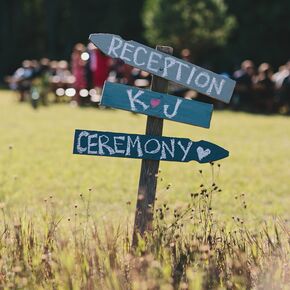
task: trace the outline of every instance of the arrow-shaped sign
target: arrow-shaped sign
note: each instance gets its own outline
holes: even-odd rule
[[[153,136],[134,134],[118,133],[97,131],[81,130],[76,130],[75,133],[73,153],[76,154],[119,157],[145,159],[171,161],[186,162],[194,160],[200,163],[206,163],[215,161],[226,157],[230,154],[228,151],[212,143],[205,141],[194,142],[189,139],[181,138]]]
[[[101,105],[125,110],[170,120],[185,123],[202,127],[209,128],[213,109],[213,105],[192,100],[186,100],[186,99],[170,95],[142,89],[121,84],[106,82],[102,92]]]
[[[201,93],[229,104],[236,82],[226,77],[212,72],[190,63],[151,48],[134,41],[125,41],[119,36],[111,34],[97,33],[99,34],[91,34],[89,38],[101,51],[113,58],[119,58],[131,66],[139,68],[150,73],[188,87]]]

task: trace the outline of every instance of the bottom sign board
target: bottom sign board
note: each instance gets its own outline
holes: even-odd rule
[[[200,141],[194,142],[186,138],[180,138],[157,136],[108,132],[83,130],[75,130],[73,153],[77,154],[103,156],[118,157],[143,159],[160,160],[168,161],[187,162],[194,160],[200,163],[206,163],[211,162],[228,157],[229,152],[221,147],[206,141]]]

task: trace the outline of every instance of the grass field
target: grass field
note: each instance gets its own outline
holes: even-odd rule
[[[92,205],[97,216],[107,215],[117,220],[125,211],[129,214],[134,212],[140,167],[140,160],[102,157],[78,156],[72,154],[73,135],[76,128],[131,133],[144,133],[146,117],[116,110],[97,110],[92,108],[80,109],[71,107],[67,104],[42,107],[35,111],[27,104],[17,103],[13,92],[1,91],[0,96],[0,200],[6,203],[7,207],[17,211],[38,209],[45,198],[52,196],[60,206],[63,214],[69,214],[70,210],[77,201],[80,194],[92,189]],[[188,125],[165,121],[164,136],[190,137],[194,140],[207,140],[230,150],[230,157],[221,161],[221,169],[215,173],[216,181],[223,190],[215,201],[214,207],[220,215],[232,216],[238,209],[234,196],[245,192],[248,205],[248,213],[253,220],[275,215],[288,216],[290,180],[289,158],[290,154],[290,119],[282,116],[264,116],[233,112],[224,112],[216,111],[213,116],[210,130]],[[160,166],[163,181],[159,182],[158,198],[174,205],[187,201],[190,193],[195,191],[201,183],[211,182],[211,166],[207,164],[162,162]],[[168,183],[172,184],[170,190],[164,190]],[[199,168],[203,170],[203,177],[198,173]],[[132,206],[128,208],[127,201],[131,202]]]
[[[72,155],[74,128],[132,133],[144,133],[146,117],[122,111],[74,108],[66,104],[52,105],[35,110],[28,104],[17,103],[14,93],[2,91],[0,97],[0,288],[27,289],[249,289],[254,285],[263,289],[286,289],[290,278],[288,233],[290,173],[289,163],[290,149],[290,119],[282,116],[265,116],[234,112],[217,111],[213,114],[211,130],[165,121],[164,135],[211,141],[229,150],[230,157],[212,166],[208,164],[161,162],[161,171],[159,175],[156,228],[145,244],[140,243],[136,252],[130,250],[130,243],[140,167],[140,160]],[[211,188],[213,182],[222,188],[221,192],[209,190],[211,203],[202,193],[204,188]],[[175,209],[173,222],[162,216],[169,205],[168,213]],[[274,218],[276,221],[271,229],[264,223]],[[201,192],[198,199],[191,198],[191,193]],[[104,226],[100,239],[98,232]],[[120,225],[121,233],[115,230]],[[189,231],[183,230],[184,223]]]

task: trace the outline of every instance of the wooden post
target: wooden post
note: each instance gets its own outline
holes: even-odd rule
[[[147,160],[142,160],[138,191],[137,202],[135,216],[134,228],[132,246],[136,248],[138,241],[138,235],[139,233],[142,237],[146,231],[152,230],[152,226],[155,200],[157,183],[157,179],[159,167],[159,161],[151,160]],[[146,131],[146,135],[162,136],[163,124],[163,119],[155,117],[149,116],[147,118]],[[167,93],[168,87],[168,82],[167,80],[157,76],[152,76],[151,90],[157,92],[163,93]],[[173,51],[173,47],[163,46],[158,46],[155,48],[159,51],[172,55]]]

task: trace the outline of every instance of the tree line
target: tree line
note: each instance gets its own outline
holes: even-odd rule
[[[268,0],[258,1],[245,0],[241,1],[227,0],[141,0],[137,1],[123,0],[81,0],[0,0],[0,57],[1,63],[0,78],[10,73],[20,64],[23,59],[37,59],[45,56],[54,59],[69,59],[73,45],[78,42],[86,43],[90,33],[97,32],[105,32],[118,34],[127,39],[132,39],[155,46],[155,44],[172,45],[177,56],[182,48],[189,48],[192,52],[192,56],[195,62],[212,66],[219,70],[231,70],[247,57],[257,62],[267,61],[276,66],[286,62],[289,57],[290,45],[289,37],[290,33],[290,22],[287,14],[290,9],[290,2],[286,0],[272,1]]]

